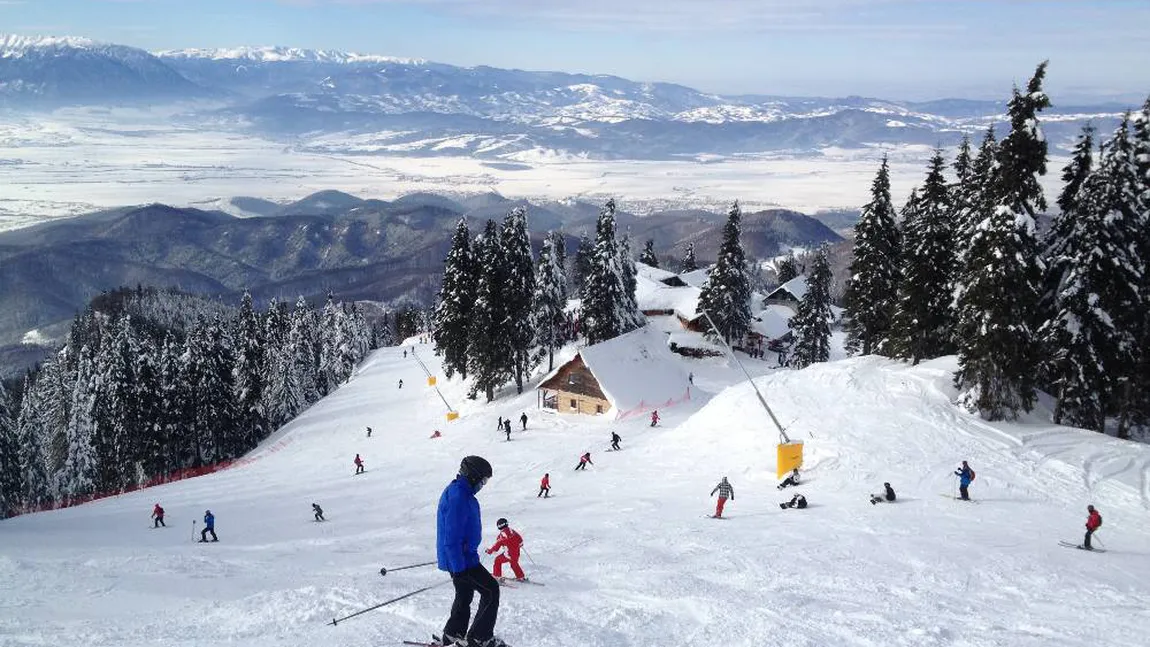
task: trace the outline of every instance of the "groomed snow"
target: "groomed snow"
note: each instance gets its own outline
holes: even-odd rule
[[[429,567],[379,576],[378,570],[434,559],[434,511],[439,494],[464,454],[481,453],[494,464],[495,476],[481,494],[486,542],[493,539],[495,517],[506,516],[526,540],[528,574],[547,585],[504,589],[497,633],[516,647],[756,646],[1133,646],[1145,644],[1150,618],[1149,448],[1029,419],[1016,424],[987,424],[952,407],[951,358],[912,367],[871,357],[766,374],[756,381],[794,438],[806,442],[806,511],[781,511],[774,473],[775,433],[746,383],[722,360],[685,361],[701,394],[692,403],[664,411],[663,426],[541,413],[534,393],[505,394],[492,405],[466,399],[460,383],[440,379],[440,389],[463,415],[450,425],[415,360],[390,347],[376,352],[347,384],[277,433],[241,468],[70,509],[0,521],[0,644],[9,647],[54,645],[196,647],[207,645],[379,647],[440,630],[451,601],[447,585],[332,627],[327,621],[446,579]],[[1087,502],[1097,504],[1106,522],[1098,536],[1110,551],[1099,555],[1059,547],[1057,539],[1080,540]],[[737,490],[725,522],[704,518],[714,507],[708,493],[725,474]],[[966,458],[977,472],[972,504],[952,501],[954,467]],[[208,507],[216,514],[220,544],[191,543],[191,524]],[[526,410],[529,426],[506,443],[493,427],[497,414],[517,418]],[[901,496],[898,504],[871,506],[866,498],[889,480]],[[170,529],[149,531],[148,514],[156,501],[168,509]],[[538,478],[550,471],[554,497],[536,499]],[[583,451],[591,451],[595,465],[584,472],[571,471]],[[605,453],[611,429],[623,436],[623,452]],[[353,477],[352,457],[359,451],[367,462],[367,473]],[[330,521],[311,522],[312,501],[322,504]],[[436,370],[429,346],[418,346],[420,357]],[[766,363],[749,361],[748,368],[762,375]]]

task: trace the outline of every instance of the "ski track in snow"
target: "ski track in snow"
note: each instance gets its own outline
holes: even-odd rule
[[[749,386],[719,359],[690,362],[699,396],[689,404],[661,411],[662,425],[554,415],[535,409],[536,395],[509,392],[492,404],[466,400],[459,381],[439,379],[440,390],[463,414],[458,422],[444,422],[444,407],[414,359],[391,347],[376,352],[348,383],[270,437],[243,467],[73,508],[0,522],[0,646],[61,645],[199,647],[205,644],[368,647],[424,638],[443,627],[452,591],[447,585],[331,627],[330,620],[446,579],[431,567],[377,575],[381,566],[393,568],[434,558],[435,504],[464,454],[478,453],[492,461],[496,474],[481,494],[486,546],[495,540],[494,519],[504,515],[526,538],[523,568],[546,587],[502,588],[498,634],[517,647],[686,645],[907,646],[1143,645],[1150,622],[1150,448],[1044,422],[1037,413],[1013,423],[988,423],[953,407],[953,357],[910,366],[870,356],[777,373],[749,359],[756,382],[794,439],[805,441],[804,484],[779,492],[774,475],[776,433]],[[1098,504],[1106,522],[1098,537],[1110,550],[1104,556],[1064,550],[1056,540],[1080,541],[1087,503]],[[964,458],[978,472],[970,493],[981,505],[953,502],[954,469]],[[736,488],[723,523],[706,518],[715,508],[708,493],[725,474]],[[191,526],[209,507],[216,515],[220,544],[193,544]],[[169,528],[149,531],[148,514],[157,500],[167,508]],[[867,503],[888,480],[901,497],[895,505]],[[780,510],[777,504],[798,491],[811,501],[807,510]],[[499,414],[516,422],[511,443],[493,428]],[[535,498],[543,472],[551,473],[553,498]],[[584,450],[596,461],[585,473],[572,470]],[[607,453],[611,429],[623,436],[623,451]],[[323,505],[328,522],[312,522],[310,502]],[[429,346],[415,345],[423,362],[438,370]],[[368,472],[354,477],[351,460],[359,452]],[[522,410],[531,418],[526,433],[517,428]]]

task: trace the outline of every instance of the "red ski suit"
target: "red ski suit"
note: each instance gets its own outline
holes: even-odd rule
[[[1096,510],[1090,512],[1088,519],[1085,525],[1087,529],[1092,531],[1097,529],[1102,524],[1100,513]]]
[[[507,553],[502,553],[494,560],[493,575],[497,578],[501,577],[503,565],[508,562],[516,578],[524,578],[524,573],[519,564],[519,557],[523,539],[517,532],[508,527],[501,531],[495,544],[485,552],[490,555],[503,548]]]

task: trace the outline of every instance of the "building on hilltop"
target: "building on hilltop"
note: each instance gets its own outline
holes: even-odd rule
[[[667,336],[648,325],[639,329],[600,343],[582,348],[573,359],[563,364],[542,381],[537,390],[540,406],[562,413],[600,414],[622,419],[675,405],[690,400],[691,392],[687,373],[667,347]]]

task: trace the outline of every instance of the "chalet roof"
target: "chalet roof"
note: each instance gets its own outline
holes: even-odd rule
[[[806,276],[801,274],[783,284],[768,294],[764,300],[787,298],[783,293],[788,293],[793,296],[795,300],[800,300],[804,297],[808,290]]]
[[[708,281],[710,266],[692,271],[680,274],[679,276],[687,285],[700,288]]]

